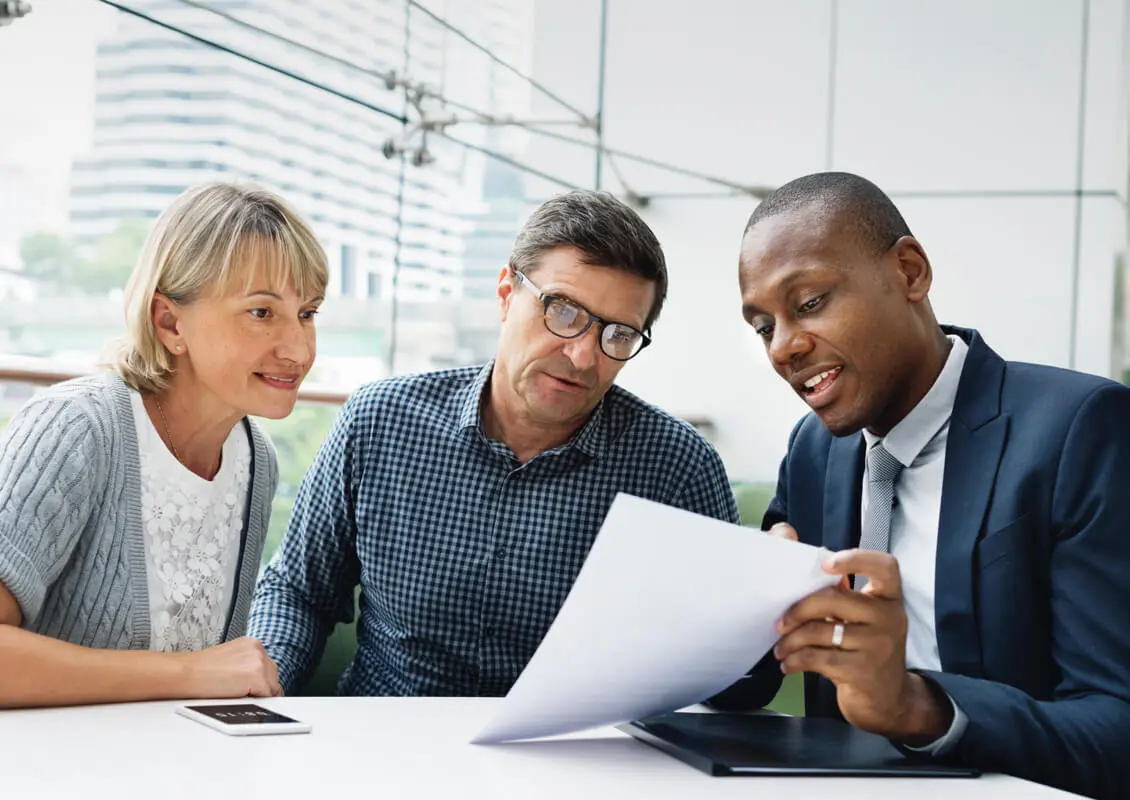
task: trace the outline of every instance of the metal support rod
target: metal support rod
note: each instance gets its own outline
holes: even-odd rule
[[[606,70],[608,0],[601,0],[600,34],[599,45],[598,85],[597,108],[595,118],[596,143],[594,189],[602,190],[602,174],[604,151],[604,105]]]
[[[402,263],[403,234],[404,197],[406,182],[406,154],[402,149],[398,154],[398,174],[396,233],[394,245],[393,272],[391,282],[390,330],[388,360],[389,375],[396,375],[397,334],[399,303],[398,299],[399,281]],[[405,5],[403,61],[405,73],[407,74],[410,61],[411,3],[406,0]],[[404,113],[406,120],[408,107],[412,101],[409,88],[404,87]]]
[[[1077,115],[1077,134],[1074,230],[1071,287],[1069,352],[1068,364],[1069,368],[1075,368],[1078,332],[1081,255],[1082,216],[1084,199],[1083,185],[1084,171],[1087,72],[1089,43],[1090,0],[1082,0],[1082,13],[1079,79],[1079,93]]]
[[[830,22],[826,112],[826,129],[825,170],[831,170],[834,162],[835,127],[835,110],[838,57],[838,0],[830,0]]]

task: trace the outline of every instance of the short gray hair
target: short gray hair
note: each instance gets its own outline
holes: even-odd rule
[[[651,328],[659,315],[667,293],[668,279],[665,257],[655,234],[636,212],[608,192],[578,190],[556,196],[542,204],[531,214],[516,239],[509,261],[510,267],[517,272],[527,274],[537,268],[542,254],[560,247],[574,247],[583,254],[583,264],[616,269],[640,276],[656,284],[656,296],[645,323],[645,328]]]
[[[310,227],[289,204],[276,194],[253,184],[215,182],[188,188],[160,215],[148,237],[127,284],[124,298],[127,334],[110,357],[110,363],[128,385],[138,391],[149,392],[164,390],[173,371],[173,358],[158,338],[151,311],[155,291],[182,305],[190,305],[211,289],[225,290],[236,281],[251,281],[250,266],[261,262],[280,287],[289,284],[301,297],[323,296],[328,282],[327,258]]]

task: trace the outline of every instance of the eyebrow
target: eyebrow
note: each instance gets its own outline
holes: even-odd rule
[[[269,297],[280,301],[283,299],[281,295],[275,292],[265,289],[249,291],[245,296],[247,298],[262,296]]]
[[[244,297],[248,299],[256,297],[268,297],[282,302],[284,299],[279,293],[265,289],[261,289],[248,292]],[[320,295],[304,301],[306,303],[314,303],[324,301],[324,296]]]
[[[778,291],[787,292],[797,283],[809,277],[815,272],[819,271],[821,268],[802,268],[793,271],[780,280],[776,287]],[[742,309],[743,316],[748,319],[759,314],[765,313],[755,305],[743,302]]]
[[[610,318],[596,314],[591,311],[589,307],[564,292],[547,290],[542,289],[543,296],[556,297],[560,298],[582,309],[591,316],[597,317],[602,320],[610,324],[614,324],[625,325],[641,332],[644,330],[641,323],[640,327],[633,323]]]

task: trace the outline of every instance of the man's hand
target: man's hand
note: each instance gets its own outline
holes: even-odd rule
[[[952,721],[952,707],[920,676],[906,670],[907,620],[903,603],[901,581],[897,560],[888,554],[874,551],[852,550],[830,554],[824,565],[825,572],[843,576],[839,586],[826,588],[804,598],[787,611],[777,625],[781,638],[774,650],[784,673],[809,672],[819,673],[836,684],[839,709],[850,724],[912,746],[926,745],[944,736]],[[856,592],[848,588],[847,575],[865,575],[871,580],[863,590]],[[795,531],[784,523],[773,527],[771,534],[795,540]],[[841,646],[833,646],[836,624],[844,624]]]

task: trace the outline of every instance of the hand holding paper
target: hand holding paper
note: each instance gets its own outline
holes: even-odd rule
[[[840,580],[819,568],[826,551],[627,495],[617,496],[572,590],[541,645],[509,693],[498,715],[473,739],[477,744],[562,734],[605,725],[613,725],[681,708],[712,696],[740,678],[778,640],[775,624],[783,612],[804,596]]]

